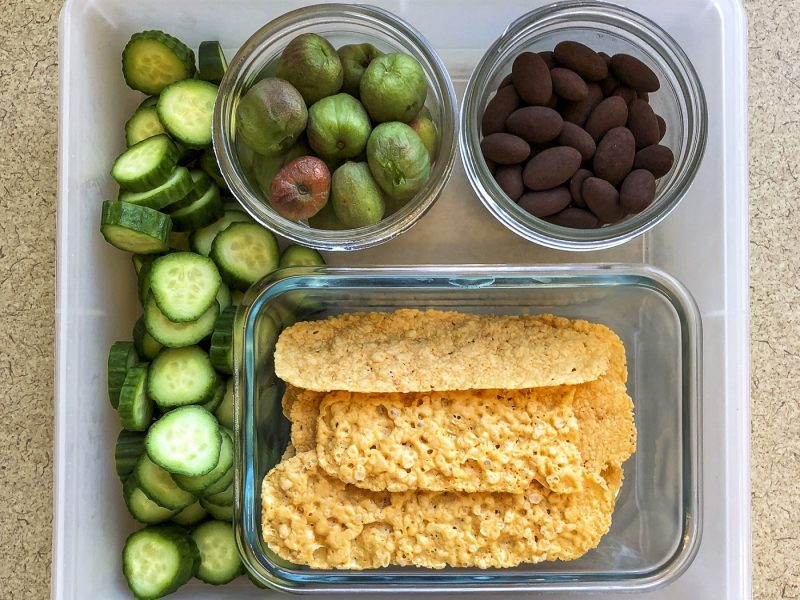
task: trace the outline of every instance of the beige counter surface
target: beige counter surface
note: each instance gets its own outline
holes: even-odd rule
[[[0,363],[0,598],[8,600],[49,598],[51,542],[54,300],[57,115],[57,14],[62,2],[56,0],[0,0],[0,215]],[[800,0],[750,0],[746,2],[750,20],[750,124],[752,375],[752,475],[754,599],[800,598],[800,302],[800,18]]]

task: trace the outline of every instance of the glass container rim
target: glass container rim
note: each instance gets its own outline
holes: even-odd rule
[[[660,26],[640,13],[616,4],[591,0],[567,0],[546,5],[523,15],[510,24],[504,32],[485,52],[469,79],[460,112],[460,142],[462,162],[471,186],[489,212],[509,229],[521,237],[550,248],[572,251],[589,251],[610,248],[631,240],[648,231],[666,218],[686,196],[703,159],[707,143],[708,131],[707,105],[702,85],[691,61],[678,43]],[[581,230],[559,226],[531,216],[527,216],[497,187],[480,151],[480,133],[475,125],[480,107],[478,101],[483,87],[493,71],[500,67],[498,58],[509,48],[517,46],[519,37],[535,37],[538,31],[567,20],[576,18],[602,25],[612,25],[632,33],[667,63],[677,86],[676,92],[685,101],[687,117],[687,145],[676,159],[676,167],[683,168],[669,190],[664,190],[650,208],[618,223],[595,229]]]
[[[223,177],[231,192],[251,216],[264,226],[294,242],[320,250],[337,251],[361,250],[390,241],[411,228],[431,208],[443,191],[452,173],[457,152],[458,136],[457,102],[453,85],[443,61],[434,48],[418,30],[396,15],[384,9],[366,4],[329,3],[305,6],[286,13],[272,20],[260,28],[239,48],[221,82],[213,117],[212,132],[214,150]],[[268,51],[275,41],[291,33],[299,33],[312,25],[335,21],[366,24],[385,34],[389,32],[400,37],[424,58],[423,68],[431,78],[441,117],[437,155],[428,180],[420,192],[396,213],[376,224],[367,227],[337,231],[310,228],[278,215],[254,193],[239,172],[232,141],[231,122],[236,105],[248,82],[274,54]]]
[[[652,590],[665,586],[685,571],[696,556],[702,535],[702,381],[702,323],[699,309],[691,294],[680,281],[658,268],[646,264],[601,263],[597,264],[507,265],[451,265],[347,267],[289,267],[266,278],[247,292],[240,308],[235,335],[235,394],[236,484],[234,510],[234,523],[240,551],[246,564],[262,583],[276,590],[299,593],[555,591],[581,591]],[[681,543],[671,556],[644,572],[627,574],[595,573],[588,577],[572,574],[559,575],[503,572],[503,569],[468,573],[447,571],[421,574],[386,575],[380,572],[314,571],[297,572],[278,566],[265,557],[263,564],[258,557],[258,524],[253,528],[255,506],[251,491],[256,477],[253,458],[256,446],[252,396],[249,390],[248,359],[251,373],[254,365],[252,353],[253,327],[261,306],[270,299],[292,290],[303,289],[325,290],[337,281],[379,281],[382,291],[392,279],[398,287],[410,278],[429,285],[433,282],[443,289],[483,288],[489,286],[541,287],[557,289],[556,283],[582,282],[581,286],[632,286],[649,288],[665,297],[679,316],[684,369],[681,389],[685,438],[681,455],[686,480],[682,498]],[[315,285],[297,285],[305,280],[318,280]]]

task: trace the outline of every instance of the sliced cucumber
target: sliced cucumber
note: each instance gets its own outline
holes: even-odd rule
[[[231,293],[229,287],[223,282],[220,286],[216,298],[218,304],[221,312],[225,309],[231,305]]]
[[[141,357],[147,360],[153,360],[164,346],[152,337],[147,331],[143,315],[137,319],[134,326],[133,333],[134,344],[137,352]]]
[[[233,400],[234,396],[233,391],[233,378],[229,378],[226,383],[226,390],[221,404],[214,413],[221,426],[232,430],[234,427],[234,407]]]
[[[191,252],[175,252],[158,258],[153,262],[150,275],[150,291],[162,313],[172,322],[185,322],[198,320],[215,302],[217,293],[222,282],[217,268],[212,260]]]
[[[116,409],[118,405],[120,392],[125,380],[128,370],[137,363],[139,359],[135,348],[133,342],[123,341],[118,341],[113,343],[109,351],[107,362],[107,384],[109,399],[113,408]]]
[[[129,148],[116,159],[111,170],[111,175],[123,189],[134,192],[144,192],[160,185],[167,181],[177,164],[178,150],[173,141],[165,134],[159,134],[140,141]]]
[[[170,246],[170,250],[181,252],[187,252],[190,250],[189,243],[189,233],[187,232],[175,231],[173,230],[170,235],[169,242]]]
[[[198,343],[212,333],[219,311],[218,305],[214,303],[198,320],[189,322],[175,323],[166,318],[160,310],[151,294],[147,298],[144,308],[144,316],[146,329],[156,341],[169,348],[179,348],[193,345]]]
[[[189,581],[198,567],[200,554],[196,545],[192,538],[182,530],[174,526],[151,526],[132,533],[126,540],[122,553],[123,573],[130,590],[138,600],[154,600],[172,593]]]
[[[218,506],[213,504],[202,498],[199,501],[202,507],[215,519],[220,521],[231,522],[233,521],[233,506]]]
[[[213,223],[205,227],[194,232],[190,239],[190,243],[192,250],[204,256],[208,256],[212,245],[213,241],[219,232],[225,230],[232,222],[246,222],[253,223],[252,217],[239,210],[229,210],[225,209],[223,216]]]
[[[137,110],[140,109],[150,107],[155,107],[157,103],[158,99],[158,95],[149,96],[142,101],[137,108]]]
[[[209,354],[211,363],[217,371],[227,374],[232,374],[233,370],[233,336],[237,307],[229,307],[220,313],[216,323],[212,334]]]
[[[317,250],[294,244],[286,246],[280,257],[279,267],[300,266],[324,266],[325,262],[322,256]]]
[[[244,292],[237,290],[232,290],[231,293],[231,304],[235,306],[240,306],[243,299]]]
[[[202,41],[199,47],[198,54],[198,74],[200,79],[214,83],[219,84],[227,69],[227,61],[219,41]]]
[[[203,148],[211,145],[213,111],[219,86],[206,81],[189,79],[185,79],[168,85],[161,93],[157,105],[158,116],[166,129],[175,139],[190,148]]]
[[[122,481],[126,480],[133,471],[140,458],[145,453],[144,444],[145,434],[141,432],[133,432],[122,430],[119,434],[115,446],[115,467],[117,474]]]
[[[233,223],[224,230],[218,233],[213,241],[209,255],[217,265],[224,280],[232,287],[243,291],[278,267],[279,257],[279,249],[275,236],[269,231],[259,225],[252,223]]]
[[[223,190],[228,190],[227,184],[224,179],[219,168],[213,149],[207,148],[200,157],[198,161],[198,166],[213,179],[216,184]]]
[[[160,255],[154,254],[150,255],[141,255],[144,256],[137,274],[137,295],[143,307],[149,293],[150,281],[150,272],[153,261]]]
[[[169,473],[151,461],[145,452],[141,457],[135,468],[135,475],[139,487],[145,495],[158,505],[171,510],[181,510],[196,502],[194,495],[181,489],[177,486]],[[225,499],[224,495],[216,495],[212,501],[216,501],[217,498]],[[224,505],[223,501],[217,504]]]
[[[226,386],[224,380],[219,379],[215,387],[215,389],[210,399],[201,405],[205,409],[212,413],[219,407],[224,397]]]
[[[208,473],[201,476],[195,477],[180,475],[173,475],[173,478],[179,487],[189,492],[196,494],[202,493],[212,485],[225,478],[229,472],[233,472],[234,451],[232,438],[223,428],[221,431],[221,440],[220,455],[216,466]]]
[[[232,479],[231,482],[223,491],[213,494],[203,494],[203,497],[209,502],[218,506],[230,506],[233,504],[234,496],[234,482]]]
[[[235,470],[232,466],[229,470],[222,475],[218,480],[210,484],[202,493],[202,497],[211,496],[221,493],[231,485],[235,476]]]
[[[146,451],[151,460],[172,474],[195,476],[206,474],[213,470],[219,461],[222,435],[216,418],[203,408],[196,406],[183,406],[167,413],[158,420],[148,431],[145,442]]]
[[[139,487],[135,474],[132,473],[126,480],[123,485],[123,498],[132,517],[141,523],[150,524],[157,524],[168,520],[174,516],[178,511],[165,508],[152,501]]]
[[[176,524],[185,527],[191,527],[203,521],[209,513],[200,505],[199,500],[185,508],[171,518],[171,521]]]
[[[208,521],[195,528],[191,535],[199,551],[201,559],[196,575],[200,580],[213,585],[222,585],[230,582],[243,572],[243,565],[238,551],[234,531],[231,524],[219,521]]]
[[[152,422],[153,414],[153,402],[147,393],[148,363],[140,363],[129,368],[119,395],[118,414],[122,428],[129,431],[146,431]]]
[[[189,346],[184,348],[169,348],[162,351],[151,364],[147,387],[149,394],[162,410],[193,404],[201,404],[211,400],[216,389],[219,379],[211,364],[208,354],[198,346]]]
[[[188,170],[184,167],[176,167],[166,181],[159,186],[143,192],[132,192],[121,189],[118,200],[159,210],[183,198],[192,188],[192,181]]]
[[[148,107],[138,108],[125,124],[125,131],[126,143],[128,147],[155,135],[161,134],[166,132],[158,117],[156,109],[153,105]]]
[[[165,87],[174,82],[193,77],[195,70],[194,52],[177,38],[160,31],[150,30],[133,34],[122,53],[122,70],[127,85],[146,94],[160,94]]]
[[[224,210],[221,201],[219,189],[214,183],[209,188],[201,197],[185,207],[171,213],[174,228],[179,231],[193,231],[208,226],[224,215]]]
[[[234,211],[245,212],[245,211],[239,202],[234,199],[230,198],[225,198],[223,201],[223,206],[225,211]]]
[[[171,221],[169,216],[152,209],[145,207],[118,201],[105,201],[102,206],[101,227],[101,232],[107,242],[119,249],[140,254],[148,254],[164,252],[168,249],[168,241],[171,228]]]

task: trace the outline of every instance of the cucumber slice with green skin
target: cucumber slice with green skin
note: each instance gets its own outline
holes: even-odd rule
[[[151,262],[155,259],[156,255],[149,254],[145,255],[133,254],[132,257],[132,261],[136,275],[138,276],[143,266],[147,262]]]
[[[247,214],[239,202],[234,199],[230,198],[225,198],[223,201],[223,207],[226,212],[231,211],[236,211],[241,212]]]
[[[151,363],[147,385],[148,393],[162,410],[167,410],[185,405],[205,403],[213,397],[219,378],[212,366],[207,353],[198,346],[190,346],[183,348],[169,348],[162,351]]]
[[[212,414],[198,406],[183,406],[165,414],[149,429],[145,441],[146,451],[151,460],[172,474],[195,476],[206,474],[214,469],[219,460],[222,436],[218,422]]]
[[[129,431],[146,431],[152,422],[153,416],[153,403],[147,392],[148,363],[140,363],[131,367],[128,371],[120,392],[117,410],[122,428]]]
[[[210,147],[203,152],[198,161],[198,166],[213,179],[216,184],[223,190],[227,190],[228,188],[219,168],[214,151]]]
[[[209,495],[213,496],[222,492],[234,481],[235,473],[233,466],[216,481],[209,485],[200,496],[205,497]]]
[[[213,110],[218,91],[218,86],[206,81],[190,79],[173,83],[162,90],[157,105],[158,116],[169,134],[179,142],[190,148],[203,148],[211,146]]]
[[[233,378],[229,378],[226,382],[226,391],[221,404],[214,413],[221,426],[231,430],[234,428],[233,383]]]
[[[192,77],[195,72],[195,58],[192,50],[175,37],[157,30],[150,30],[133,34],[122,52],[122,70],[127,85],[133,89],[152,95],[160,94],[164,88],[175,82]]]
[[[150,279],[150,272],[153,261],[162,254],[153,254],[149,255],[139,255],[143,257],[139,268],[137,272],[137,293],[140,303],[144,306],[146,300],[149,293]]]
[[[237,290],[231,292],[231,304],[234,306],[240,306],[244,296],[244,292]]]
[[[200,554],[194,541],[187,533],[175,526],[151,526],[132,533],[126,540],[122,553],[123,573],[128,586],[135,597],[141,600],[155,600],[174,592],[191,579],[199,564]]]
[[[184,167],[176,167],[167,180],[161,185],[144,192],[132,192],[120,189],[118,200],[154,209],[159,210],[183,198],[192,188],[192,181],[189,175],[189,171]]]
[[[238,222],[246,222],[253,223],[252,217],[239,210],[229,210],[225,209],[223,216],[212,224],[205,227],[194,232],[190,239],[190,243],[192,250],[204,256],[208,256],[214,239],[219,232],[227,228],[231,223]]]
[[[237,311],[237,307],[229,307],[220,313],[216,323],[212,334],[209,354],[211,363],[218,372],[230,375],[233,371],[233,333]]]
[[[224,211],[220,196],[219,188],[213,183],[206,193],[188,206],[175,211],[170,214],[173,222],[173,228],[177,231],[193,231],[208,226],[224,215]]]
[[[152,295],[148,295],[144,308],[145,325],[148,332],[156,341],[169,348],[180,348],[194,345],[211,335],[219,312],[218,304],[214,303],[198,320],[189,322],[175,323],[166,318],[158,307]]]
[[[231,305],[231,293],[229,287],[223,282],[221,284],[216,297],[217,302],[220,308],[220,312],[227,308]]]
[[[326,264],[320,253],[316,250],[295,244],[291,244],[285,248],[280,257],[279,267],[300,266],[323,266]]]
[[[140,458],[145,453],[144,444],[145,434],[141,432],[133,432],[122,430],[118,436],[115,447],[115,469],[119,478],[124,481],[130,476],[134,469]]]
[[[125,381],[126,376],[130,368],[139,362],[139,358],[133,342],[123,341],[118,341],[113,343],[109,351],[107,362],[107,384],[109,399],[113,408],[117,409],[121,389]]]
[[[223,429],[221,432],[221,440],[220,455],[216,466],[208,473],[202,476],[194,477],[179,475],[173,475],[173,478],[178,486],[187,491],[195,494],[199,494],[226,477],[233,471],[234,451],[233,442],[231,436]]]
[[[101,225],[101,233],[107,242],[121,250],[142,254],[162,253],[168,249],[168,241],[172,226],[169,216],[152,209],[145,207],[118,201],[105,201],[102,206]]]
[[[191,535],[199,551],[201,559],[195,576],[206,583],[217,585],[229,583],[243,572],[243,565],[238,550],[234,531],[231,524],[219,521],[208,521],[195,528]]]
[[[172,522],[183,527],[191,527],[200,523],[208,516],[207,512],[200,504],[198,500],[181,511],[171,518]]]
[[[174,516],[178,511],[165,508],[152,501],[139,487],[135,474],[132,473],[126,480],[123,485],[123,497],[127,507],[132,517],[139,522],[146,524],[156,524],[165,522]]]
[[[160,121],[155,106],[150,106],[142,108],[138,108],[125,124],[125,132],[126,144],[129,147],[143,140],[158,134],[167,133]]]
[[[116,158],[111,170],[111,175],[123,189],[134,192],[144,192],[165,183],[176,167],[179,152],[173,141],[165,134],[159,134],[140,141],[129,148]]]
[[[214,494],[204,494],[203,497],[209,502],[218,506],[229,506],[233,505],[234,487],[233,479],[230,484],[222,491]]]
[[[169,238],[170,250],[180,252],[187,252],[190,250],[189,243],[189,234],[186,232],[172,231]]]
[[[156,357],[163,347],[161,343],[155,340],[147,331],[143,315],[134,324],[133,335],[134,343],[137,353],[144,359],[152,361]]]
[[[233,522],[233,506],[218,506],[213,504],[202,498],[199,501],[202,507],[215,519],[220,521],[229,522]]]
[[[223,379],[219,379],[211,398],[206,402],[200,405],[205,409],[212,413],[218,408],[222,401],[224,396],[226,387]]]
[[[140,109],[150,107],[155,107],[157,103],[158,99],[158,95],[149,96],[142,101],[137,108],[137,110]]]
[[[150,291],[162,313],[173,322],[183,322],[194,321],[201,317],[215,301],[217,293],[222,282],[217,268],[212,260],[191,252],[175,252],[156,259],[152,264],[150,278]]]
[[[176,211],[189,206],[207,192],[212,183],[210,178],[202,171],[198,169],[188,169],[192,184],[191,188],[183,197],[164,208],[164,212],[170,214]]]
[[[200,79],[214,83],[219,84],[227,69],[227,61],[221,46],[218,41],[202,41],[199,47],[198,54],[198,74]]]
[[[279,249],[275,236],[269,231],[259,225],[252,223],[233,223],[224,230],[218,233],[213,241],[209,255],[217,265],[225,282],[232,287],[243,291],[278,267],[279,259]]]
[[[194,495],[179,488],[175,483],[169,473],[151,461],[145,452],[135,467],[135,474],[139,487],[145,495],[158,505],[171,510],[181,510],[197,501]]]

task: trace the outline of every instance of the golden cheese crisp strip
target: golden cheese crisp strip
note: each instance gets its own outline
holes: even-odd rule
[[[291,394],[292,398],[287,416],[291,422],[291,440],[293,445],[298,453],[314,449],[316,445],[317,420],[319,415],[319,407],[324,394],[320,392],[313,392],[294,387]]]
[[[313,391],[396,392],[441,391],[471,389],[518,389],[580,383],[595,380],[609,368],[608,347],[588,323],[551,316],[506,316],[469,314],[428,310],[403,309],[390,313],[349,313],[324,320],[297,323],[281,332],[275,351],[275,373],[289,384]]]
[[[441,568],[448,566],[490,568],[553,560],[573,560],[597,545],[610,526],[614,497],[604,479],[596,474],[586,473],[581,493],[556,494],[535,483],[523,494],[437,492],[375,492],[360,489],[327,476],[318,466],[314,451],[300,454],[276,467],[265,477],[262,488],[262,534],[269,547],[285,560],[319,569],[362,569],[395,564]]]
[[[410,490],[523,493],[535,478],[551,490],[566,493],[580,490],[583,482],[583,461],[577,447],[568,440],[576,438],[578,425],[572,410],[573,386],[520,390],[477,390],[399,394],[362,394],[347,392],[329,392],[321,401],[316,430],[316,451],[321,467],[331,476],[365,489],[395,492]]]
[[[383,511],[388,502],[388,494],[371,492],[352,487],[326,475],[319,469],[314,452],[304,452],[278,464],[264,479],[262,485],[262,537],[271,549],[285,560],[318,568],[363,569],[387,566],[394,555],[391,531],[382,521]]]

